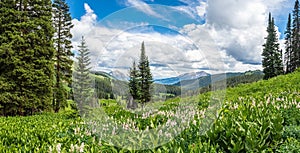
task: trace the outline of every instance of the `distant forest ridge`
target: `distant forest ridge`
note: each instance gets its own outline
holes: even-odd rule
[[[166,90],[161,92],[166,92],[166,94],[170,94],[169,98],[180,96],[182,88],[183,88],[199,93],[203,93],[211,90],[210,88],[213,81],[218,82],[222,81],[226,82],[226,87],[233,87],[242,84],[255,82],[263,79],[264,74],[259,69],[254,71],[238,72],[228,72],[225,74],[216,74],[212,75],[208,74],[207,76],[202,76],[198,78],[194,78],[180,81],[173,84],[166,84],[166,80],[170,79],[171,81],[175,78],[166,78],[163,83],[158,82],[158,81],[153,84],[158,88],[161,86],[164,86]],[[98,98],[102,98],[106,99],[113,98],[115,94],[122,95],[126,92],[121,90],[127,88],[127,81],[119,80],[108,73],[100,71],[92,71],[95,77],[95,84],[97,92]],[[112,89],[112,84],[118,84],[120,90]],[[195,88],[187,88],[191,86]],[[199,85],[192,85],[196,83]],[[210,78],[214,78],[213,80]]]

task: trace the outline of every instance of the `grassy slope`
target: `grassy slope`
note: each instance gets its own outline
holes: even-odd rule
[[[244,105],[241,103],[251,103],[253,100],[238,100],[244,98],[251,98],[265,103],[266,98],[271,96],[277,98],[283,97],[287,99],[283,101],[277,100],[278,103],[285,103],[288,101],[295,101],[300,102],[300,71],[292,74],[281,76],[265,81],[260,81],[250,84],[245,84],[232,88],[227,88],[225,101],[229,101],[225,105],[232,105],[237,102],[241,106],[234,110],[220,114],[223,118],[215,122],[215,125],[204,138],[196,136],[197,127],[193,127],[176,139],[167,144],[163,147],[158,149],[166,148],[178,152],[173,148],[180,148],[194,152],[205,151],[205,146],[208,152],[215,148],[223,150],[232,149],[237,146],[238,149],[245,147],[245,144],[223,144],[223,142],[237,143],[247,141],[254,137],[254,139],[265,136],[256,131],[263,127],[258,123],[260,122],[252,119],[262,119],[263,123],[273,128],[274,124],[279,125],[274,117],[276,114],[280,119],[280,116],[285,115],[284,119],[293,118],[300,118],[298,109],[290,114],[290,111],[279,113],[273,110],[268,110],[269,107],[254,108],[248,109],[248,105]],[[48,152],[51,146],[53,150],[60,144],[62,144],[61,148],[66,152],[70,152],[70,146],[75,145],[80,146],[83,142],[85,145],[85,151],[92,150],[100,151],[106,148],[109,152],[112,147],[97,145],[99,140],[95,140],[94,135],[88,135],[90,129],[84,128],[80,120],[66,118],[65,115],[57,114],[45,114],[28,117],[18,117],[0,118],[0,152],[17,152],[21,150],[25,152],[31,151],[38,152],[38,147],[40,152]],[[267,144],[261,145],[269,147],[273,145],[277,147],[287,148],[288,151],[292,148],[300,149],[300,138],[299,125],[298,121],[289,121],[284,128],[284,131],[269,129],[272,132],[270,136],[279,136],[276,132],[283,133],[283,138],[288,138],[284,142],[279,138],[273,138],[266,142],[272,145]],[[205,99],[210,99],[210,93],[199,95],[199,98],[191,97],[191,99],[201,102]],[[236,128],[240,125],[249,128],[250,134],[259,134],[257,135],[244,135],[240,136],[237,134],[249,134],[238,131],[244,127]],[[256,144],[262,144],[259,142],[251,142],[252,148],[258,148]],[[276,139],[281,140],[280,142],[272,141]],[[284,143],[280,146],[275,143]],[[228,134],[225,132],[232,132],[233,134]],[[239,136],[233,137],[234,133]],[[240,116],[247,116],[241,119]],[[223,110],[228,107],[223,106]],[[78,127],[80,131],[76,131]],[[246,146],[250,148],[251,146]]]
[[[212,128],[208,133],[208,140],[211,142],[210,145],[219,148],[223,151],[237,152],[254,151],[254,152],[269,151],[274,152],[299,151],[300,147],[300,112],[299,108],[300,98],[300,71],[286,75],[279,76],[268,80],[263,80],[249,84],[243,84],[233,88],[227,88],[225,98],[222,107],[220,111],[218,120],[214,122]],[[210,102],[211,92],[199,96],[199,103],[203,102]],[[204,142],[198,142],[201,144]]]
[[[300,94],[300,71],[292,74],[284,75],[279,76],[268,80],[263,80],[250,84],[243,84],[233,88],[228,88],[226,91],[227,97],[230,99],[236,98],[242,96],[259,96],[263,97],[267,95],[274,94],[294,96],[299,98]]]

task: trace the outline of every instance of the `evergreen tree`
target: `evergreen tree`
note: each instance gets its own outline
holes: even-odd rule
[[[263,53],[262,52],[263,59],[262,63],[264,75],[264,79],[268,79],[274,77],[283,73],[282,54],[279,48],[278,37],[275,29],[274,18],[273,19],[270,12],[269,14],[269,18],[267,30],[268,36],[264,39],[266,39],[266,43],[262,46],[264,46]]]
[[[13,93],[14,89],[12,89],[16,86],[16,82],[13,79],[12,73],[14,70],[15,66],[15,62],[13,61],[15,52],[14,53],[12,42],[13,38],[8,36],[10,32],[11,33],[10,35],[16,35],[17,31],[12,29],[16,26],[13,26],[17,21],[15,17],[18,13],[16,9],[14,9],[15,5],[16,4],[12,3],[8,0],[4,1],[0,1],[0,115],[6,115],[9,113],[13,113],[17,112],[17,105],[18,104],[13,101],[10,100],[12,99],[16,99],[18,95]]]
[[[293,72],[291,70],[291,64],[292,48],[292,37],[291,39],[292,35],[291,18],[291,14],[289,14],[288,19],[288,21],[285,33],[285,50],[286,48],[285,53],[285,64],[286,68],[285,73],[289,73]]]
[[[78,106],[81,114],[85,112],[86,106],[90,106],[93,99],[94,94],[93,93],[93,84],[92,79],[90,76],[90,68],[91,70],[90,64],[91,64],[89,56],[90,53],[87,47],[84,37],[82,37],[81,44],[77,47],[79,47],[79,54],[77,58],[77,64],[75,67],[75,69],[73,81],[73,85],[74,99]]]
[[[72,70],[71,70],[73,62],[74,61],[70,58],[74,55],[71,51],[72,46],[71,44],[71,40],[72,36],[70,31],[73,26],[71,22],[71,17],[69,11],[69,7],[66,3],[65,0],[54,0],[53,3],[53,24],[55,29],[54,42],[55,49],[56,49],[54,61],[55,61],[55,76],[56,80],[55,85],[53,105],[55,112],[58,112],[61,107],[66,105],[67,94],[67,90],[65,86],[68,86],[71,82],[72,74]]]
[[[142,104],[146,104],[145,103],[150,101],[151,99],[151,84],[153,83],[152,79],[152,75],[150,69],[148,58],[146,55],[145,50],[144,42],[142,42],[141,48],[141,52],[139,64],[138,66],[139,70],[138,76],[139,78],[139,87],[140,91],[139,94],[139,99]]]
[[[293,12],[293,16],[292,33],[292,48],[291,65],[291,70],[292,72],[296,70],[299,66],[300,68],[300,15],[299,6],[299,2],[300,1],[296,0]]]
[[[139,86],[138,71],[136,68],[136,64],[134,60],[131,70],[130,68],[130,72],[129,87],[129,89],[130,93],[133,98],[133,99],[138,100],[139,98]]]
[[[46,110],[50,108],[52,99],[53,71],[53,61],[52,61],[54,50],[52,38],[53,38],[53,33],[51,8],[51,0],[33,0],[29,1],[25,0],[18,0],[14,1],[8,0],[1,0],[0,3],[0,71],[0,114],[5,115],[27,115]]]

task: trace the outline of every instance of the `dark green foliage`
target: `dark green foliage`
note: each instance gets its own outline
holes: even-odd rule
[[[292,43],[291,64],[291,70],[292,72],[296,70],[299,66],[300,68],[300,9],[299,2],[300,1],[296,0],[293,12],[292,32],[292,39],[291,43]]]
[[[139,100],[140,103],[145,104],[145,103],[150,101],[151,99],[152,84],[153,82],[152,75],[150,69],[148,57],[146,56],[144,42],[142,42],[141,49],[141,53],[138,66],[138,71],[136,68],[135,62],[133,62],[133,66],[130,71],[129,89],[130,91],[131,97],[132,95],[134,99]]]
[[[93,79],[95,79],[95,92],[97,93],[98,99],[114,99],[118,97],[118,96],[125,95],[127,92],[123,90],[127,88],[128,83],[124,81],[116,80],[106,75],[103,75],[103,73],[97,72],[95,73],[94,71]]]
[[[299,108],[293,107],[292,108],[288,108],[280,110],[283,112],[281,112],[284,119],[284,121],[283,125],[286,126],[296,125],[300,125],[300,120],[299,115],[300,117],[300,112]]]
[[[166,88],[166,91],[164,91],[168,94],[170,94],[176,96],[180,96],[181,94],[181,88],[176,86],[168,85],[163,86]]]
[[[112,93],[109,94],[109,99],[115,99],[114,94]]]
[[[286,48],[285,53],[285,67],[286,65],[285,73],[290,73],[292,72],[291,67],[292,50],[292,35],[291,18],[291,14],[289,14],[288,19],[288,21],[285,33],[285,50]]]
[[[286,32],[285,33],[285,49],[286,47],[285,55],[285,59],[286,73],[290,73],[295,71],[296,69],[300,67],[300,16],[299,1],[297,0],[295,2],[294,9],[292,13],[292,18],[290,14],[289,14]]]
[[[0,3],[0,80],[0,115],[28,115],[36,112],[43,111],[50,108],[52,100],[53,70],[53,60],[54,49],[52,40],[54,31],[52,26],[51,1],[49,0],[29,0],[31,1],[23,0],[16,1],[6,0],[2,0]]]
[[[262,72],[260,71],[256,72],[258,73],[254,72],[253,73],[251,72],[245,72],[245,74],[243,75],[231,77],[226,79],[227,88],[228,87],[234,87],[240,84],[251,83],[256,82],[263,79],[263,74],[259,72]]]
[[[141,48],[141,52],[139,64],[138,66],[139,70],[138,76],[139,78],[139,83],[140,91],[139,99],[142,104],[143,104],[150,101],[151,99],[151,84],[153,83],[152,79],[152,75],[150,69],[148,57],[146,56],[144,42],[142,42]]]
[[[0,152],[49,152],[51,147],[52,152],[57,152],[57,144],[61,144],[61,152],[70,152],[71,144],[80,146],[82,142],[86,143],[93,143],[94,135],[85,136],[81,137],[80,133],[84,131],[88,131],[88,127],[78,124],[81,120],[76,117],[77,116],[75,112],[64,112],[62,113],[52,114],[50,113],[25,117],[4,118],[0,118]],[[96,149],[97,143],[93,144],[95,145],[88,147]],[[100,150],[100,145],[97,152]],[[76,130],[77,134],[74,134]],[[11,131],[10,129],[15,129]],[[84,147],[87,149],[87,146]],[[98,139],[95,140],[99,141]]]
[[[300,140],[300,126],[296,126],[294,125],[292,126],[285,126],[284,128],[283,135],[283,139],[288,139],[286,138],[292,137],[298,140],[299,142]],[[299,116],[298,114],[297,118]],[[295,117],[294,115],[293,117]]]
[[[276,143],[281,141],[281,134],[283,127],[282,125],[283,119],[280,114],[273,105],[271,105],[264,103],[260,106],[256,106],[251,104],[252,99],[243,99],[244,103],[237,102],[231,101],[232,106],[228,106],[222,109],[222,110],[219,114],[219,118],[208,132],[207,135],[214,144],[218,144],[225,152],[261,152],[269,148],[270,146],[277,145]],[[235,108],[232,107],[235,105],[239,106]]]
[[[288,138],[284,141],[284,142],[276,151],[276,152],[281,153],[298,153],[300,149],[300,141],[292,137]]]
[[[98,99],[102,99],[107,97],[107,95],[111,95],[112,93],[112,89],[110,80],[107,78],[103,78],[95,77],[95,88],[98,98]]]
[[[86,43],[84,37],[82,37],[81,44],[77,47],[79,47],[79,51],[78,49],[79,54],[77,58],[77,62],[79,63],[76,63],[73,81],[73,91],[74,99],[77,104],[81,114],[85,113],[86,107],[89,106],[93,106],[96,104],[94,100],[95,96],[93,92],[93,82],[89,72],[91,68],[90,67],[90,60],[89,55],[90,53],[86,45]]]
[[[276,76],[279,75],[283,74],[283,70],[282,55],[281,51],[279,49],[278,37],[276,33],[274,21],[274,17],[273,19],[270,12],[269,17],[269,21],[267,29],[268,35],[265,39],[267,40],[263,46],[264,47],[262,55],[263,57],[262,63],[264,75],[264,79],[268,79]]]
[[[71,44],[71,40],[72,36],[70,31],[73,26],[71,22],[71,17],[69,11],[69,7],[66,3],[65,0],[54,0],[53,3],[53,24],[55,29],[54,42],[55,49],[56,49],[54,61],[55,61],[55,84],[54,91],[53,108],[57,113],[61,107],[66,105],[67,101],[67,92],[65,87],[64,89],[64,85],[69,85],[71,82],[72,76],[72,72],[71,67],[72,69],[73,60],[70,58],[74,55],[71,51],[72,46]]]
[[[138,71],[136,67],[135,61],[134,61],[131,69],[130,70],[130,74],[129,85],[128,83],[129,87],[129,91],[131,95],[133,98],[134,99],[138,100],[139,98],[139,93],[140,89],[139,88],[139,84]]]

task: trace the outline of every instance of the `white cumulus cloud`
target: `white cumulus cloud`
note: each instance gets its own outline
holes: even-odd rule
[[[281,10],[272,6],[279,6],[286,1],[284,0],[253,0],[249,1],[239,0],[209,0],[208,5],[206,10],[207,16],[207,26],[211,32],[212,36],[220,48],[225,50],[227,54],[234,58],[236,60],[243,63],[248,64],[257,64],[261,63],[261,58],[262,46],[265,41],[264,39],[267,35],[266,30],[268,13],[271,11],[275,12]]]
[[[277,14],[284,9],[271,6],[279,6],[288,0],[253,0],[249,1],[239,0],[213,0],[203,1],[183,0],[181,1],[190,5],[184,6],[177,6],[176,9],[190,14],[195,17],[206,18],[206,23],[202,25],[193,24],[189,24],[182,27],[177,27],[182,35],[159,33],[147,26],[147,23],[122,23],[130,29],[139,26],[139,28],[132,31],[124,31],[114,28],[110,28],[97,24],[97,16],[88,4],[83,4],[86,12],[79,20],[73,19],[74,28],[72,29],[74,50],[76,50],[82,36],[86,37],[87,44],[91,52],[93,67],[97,69],[111,70],[115,69],[124,73],[128,73],[128,69],[131,65],[133,60],[137,60],[139,56],[141,42],[145,40],[146,51],[152,65],[151,68],[156,78],[168,77],[192,71],[198,71],[202,69],[211,69],[207,72],[214,73],[224,70],[229,71],[243,71],[261,69],[261,58],[262,46],[266,35],[267,13],[273,10]],[[140,0],[127,0],[127,5],[135,7],[147,14],[157,17],[163,18],[163,16],[156,12],[148,5],[144,2]]]
[[[103,26],[97,23],[97,17],[89,6],[85,3],[86,14],[79,20],[73,19],[74,28],[72,29],[74,50],[78,49],[77,47],[80,43],[81,36],[85,36],[88,47],[91,53],[92,65],[94,69],[98,69],[110,71],[111,70],[117,70],[124,73],[128,73],[129,68],[134,60],[138,60],[142,41],[145,41],[146,51],[149,58],[153,73],[156,78],[169,77],[193,71],[199,71],[200,68],[204,67],[208,67],[204,54],[202,54],[202,48],[197,48],[192,40],[186,37],[178,34],[162,34],[154,30],[146,24],[142,22],[139,27],[135,24],[125,23],[131,31],[124,31]]]

